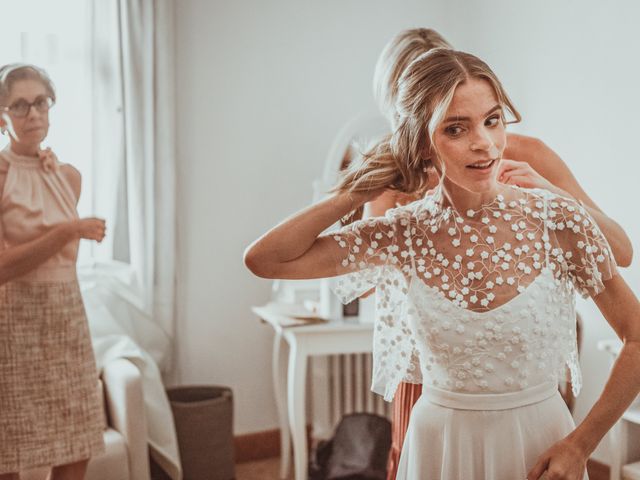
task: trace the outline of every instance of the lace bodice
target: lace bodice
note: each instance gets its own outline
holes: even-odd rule
[[[514,391],[563,377],[566,364],[571,368],[573,392],[578,393],[581,383],[577,358],[575,320],[575,290],[584,296],[597,294],[604,288],[602,282],[615,274],[616,268],[609,246],[595,223],[580,204],[545,191],[506,187],[495,200],[476,211],[459,212],[441,202],[439,192],[406,206],[391,210],[383,217],[363,220],[332,233],[341,253],[337,260],[349,273],[337,279],[335,290],[343,301],[349,301],[375,286],[377,314],[374,338],[374,359],[373,390],[391,400],[400,381],[420,383],[458,392],[497,393]]]

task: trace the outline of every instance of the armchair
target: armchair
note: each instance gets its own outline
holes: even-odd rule
[[[121,358],[108,363],[104,366],[101,378],[104,388],[105,409],[107,428],[104,434],[105,438],[106,450],[104,454],[91,460],[87,471],[86,480],[150,480],[149,461],[146,434],[146,422],[143,395],[140,372],[136,366],[128,360]]]

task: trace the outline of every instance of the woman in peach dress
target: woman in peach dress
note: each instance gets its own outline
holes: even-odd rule
[[[89,458],[103,451],[104,413],[98,391],[98,377],[85,312],[76,274],[76,261],[79,239],[102,240],[105,233],[105,221],[94,218],[78,219],[76,206],[80,193],[80,173],[69,165],[59,164],[50,150],[41,150],[41,143],[47,135],[49,124],[48,112],[55,100],[55,92],[47,75],[39,68],[28,65],[8,65],[0,68],[0,105],[2,109],[0,124],[4,133],[10,133],[10,144],[0,155],[0,480],[19,479],[20,472],[42,466],[52,467],[49,479],[81,480]]]

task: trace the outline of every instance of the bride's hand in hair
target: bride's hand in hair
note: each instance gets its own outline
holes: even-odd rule
[[[350,192],[346,193],[351,200],[353,209],[357,209],[358,208],[365,203],[374,201],[384,193],[386,189],[382,188],[380,189],[372,190],[368,191]]]

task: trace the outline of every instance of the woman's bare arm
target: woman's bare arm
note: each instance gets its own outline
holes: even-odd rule
[[[586,451],[592,452],[606,433],[615,423],[638,395],[640,391],[640,303],[631,289],[620,275],[616,275],[611,279],[604,282],[605,290],[593,299],[600,311],[619,337],[624,342],[623,347],[611,372],[610,376],[600,397],[583,421],[576,429],[572,435]]]
[[[607,432],[611,429],[640,392],[640,304],[634,294],[621,276],[617,275],[604,282],[605,290],[594,298],[595,303],[621,339],[624,344],[601,395],[583,421],[564,439],[554,445],[541,456],[527,478],[537,480],[544,471],[549,475],[561,475],[553,478],[572,478],[581,479],[587,459]]]
[[[365,207],[364,218],[383,216],[386,212],[388,210],[397,206],[399,202],[398,198],[400,193],[391,190],[387,190],[374,200],[366,204]]]
[[[337,260],[341,253],[336,242],[330,237],[321,235],[324,231],[346,215],[380,193],[367,193],[337,194],[298,212],[270,230],[247,248],[244,257],[245,265],[256,275],[264,278],[297,279],[324,278],[343,273]]]
[[[80,197],[81,191],[81,174],[76,168],[69,164],[64,164],[59,167],[62,173],[65,177],[71,188],[74,194],[74,197],[77,205]]]
[[[529,172],[515,164],[505,161],[501,171],[504,176],[503,181],[527,188],[536,187],[547,188],[564,196],[570,196],[582,202],[593,217],[610,244],[618,265],[625,267],[631,265],[633,254],[633,247],[631,241],[622,227],[602,211],[583,189],[564,161],[550,148],[539,139],[515,134],[509,134],[504,157],[528,164],[540,175],[553,185],[540,185],[538,180]]]
[[[0,252],[0,285],[19,277],[38,267],[56,254],[61,250],[70,242],[78,238],[76,232],[77,228],[70,222],[57,225],[41,236],[29,242],[13,247],[2,249]]]

